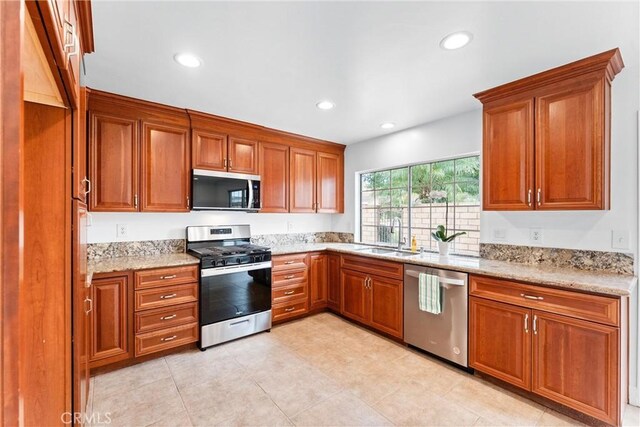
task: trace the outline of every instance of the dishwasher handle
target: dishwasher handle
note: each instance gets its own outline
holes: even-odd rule
[[[447,284],[457,286],[465,286],[466,284],[466,280],[462,279],[455,279],[444,277],[442,277],[436,274],[432,274],[430,275],[436,276],[439,278],[439,282],[442,284]],[[417,278],[419,278],[419,275],[421,272],[414,270],[406,270],[405,273],[410,276]],[[431,273],[424,273],[426,274],[430,274]]]

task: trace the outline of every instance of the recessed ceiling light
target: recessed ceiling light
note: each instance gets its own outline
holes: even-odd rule
[[[321,101],[316,104],[317,108],[324,110],[329,110],[333,108],[334,108],[335,104],[333,102],[326,100],[322,101]]]
[[[195,68],[201,66],[201,60],[193,54],[187,53],[181,53],[174,55],[174,60],[181,65],[190,68]]]
[[[450,50],[458,49],[463,47],[469,43],[472,40],[473,36],[470,32],[464,31],[460,31],[448,35],[441,40],[440,45],[443,49]]]
[[[390,129],[395,127],[395,123],[391,122],[385,122],[380,125],[380,127],[383,129]]]

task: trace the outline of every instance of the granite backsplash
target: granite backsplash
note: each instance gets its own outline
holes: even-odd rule
[[[490,244],[480,243],[480,257],[485,259],[514,262],[532,265],[546,265],[558,267],[565,267],[591,271],[603,271],[622,274],[634,274],[634,259],[632,255],[623,253],[599,251],[536,247],[501,244]]]
[[[108,258],[149,256],[176,253],[184,253],[186,249],[186,243],[184,239],[168,239],[166,240],[132,241],[128,242],[117,242],[95,243],[88,244],[88,259],[92,260]],[[316,233],[304,233],[282,234],[259,235],[253,236],[251,240],[253,244],[268,246],[307,243],[349,243],[353,242],[354,236],[350,233],[324,232]]]

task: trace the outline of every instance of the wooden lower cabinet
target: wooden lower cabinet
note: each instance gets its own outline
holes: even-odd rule
[[[330,309],[339,312],[340,308],[340,256],[335,254],[328,254],[327,257],[328,280],[327,287],[327,304]]]
[[[366,286],[368,277],[366,273],[348,270],[343,269],[341,273],[341,314],[347,317],[367,324],[370,313],[368,305],[368,295]]]
[[[511,305],[471,296],[469,300],[469,363],[471,367],[519,387],[529,390],[531,383],[531,340],[529,334],[531,322],[531,310]]]
[[[516,288],[524,285],[500,279],[490,279],[497,286],[487,287],[487,279],[471,276],[469,311],[469,363],[472,368],[610,424],[621,425],[622,407],[626,401],[626,383],[621,385],[626,359],[621,335],[626,327],[626,301],[619,299],[606,312],[618,313],[615,319],[600,314],[596,318],[615,323],[615,326],[584,319],[579,317],[590,317],[586,305],[579,305],[583,310],[576,310],[576,304],[590,297],[596,302],[605,297],[575,292],[575,300],[554,294],[568,292],[541,288],[540,293],[546,292],[556,299],[541,297],[524,299],[523,306],[487,299],[487,294],[497,299],[514,299],[511,287]],[[593,303],[591,307],[598,314],[605,305]]]
[[[571,407],[591,416],[612,424],[617,424],[619,383],[621,379],[619,375],[618,364],[619,332],[618,328],[543,312],[533,311],[533,319],[536,323],[536,332],[533,336],[533,352],[532,356],[533,368],[532,392]]]
[[[132,301],[132,292],[130,275],[125,273],[120,275],[113,275],[105,277],[94,277],[92,281],[92,289],[93,311],[91,312],[92,338],[90,356],[90,368],[101,366],[130,358],[133,354],[130,338],[132,325],[131,321],[133,312]]]
[[[309,282],[310,310],[324,308],[327,306],[328,275],[327,254],[311,254],[309,258],[309,275],[310,279]]]
[[[276,256],[272,257],[272,322],[277,323],[286,320],[296,318],[307,314],[309,310],[311,285],[310,281],[318,280],[313,275],[322,279],[322,274],[319,273],[318,262],[312,273],[308,266],[310,263],[308,254],[305,253],[301,254],[295,254]]]

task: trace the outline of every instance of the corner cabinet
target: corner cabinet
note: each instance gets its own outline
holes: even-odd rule
[[[93,188],[89,197],[90,211],[109,212],[189,212],[191,155],[189,118],[183,110],[158,105],[93,90],[89,92],[88,106],[89,112],[89,164],[90,178]]]
[[[470,276],[469,327],[469,364],[474,369],[613,425],[621,425],[622,408],[626,403],[626,382],[623,368],[627,362],[626,349],[621,335],[627,328],[627,299],[603,296],[543,287],[480,276]]]
[[[618,48],[473,95],[483,103],[483,210],[609,210],[610,166],[610,92],[611,82],[624,66]]]

